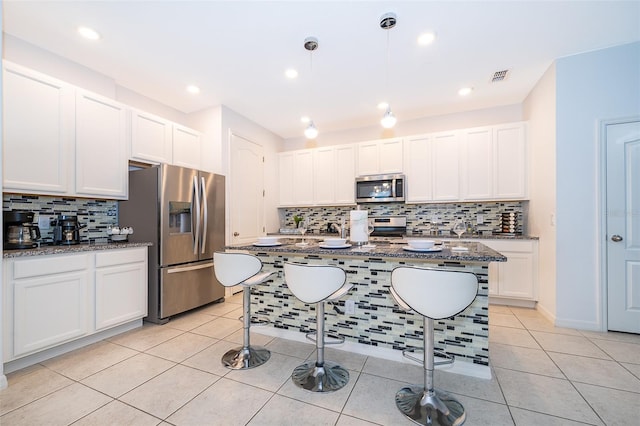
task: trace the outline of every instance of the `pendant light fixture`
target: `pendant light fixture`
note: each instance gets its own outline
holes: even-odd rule
[[[310,80],[309,99],[312,100],[313,84],[313,53],[319,46],[317,38],[313,37],[307,37],[304,41],[304,48],[309,51],[310,57]],[[308,139],[315,139],[318,135],[318,130],[311,118],[309,118],[308,125],[304,132],[305,137]]]
[[[395,27],[397,20],[396,14],[392,12],[388,12],[381,16],[379,24],[381,28],[387,32],[386,71],[386,84],[387,96],[390,95],[389,75],[390,61],[390,53],[389,30]],[[383,117],[380,122],[384,129],[388,129],[392,128],[396,125],[397,120],[391,109],[389,101],[387,101],[387,106]]]

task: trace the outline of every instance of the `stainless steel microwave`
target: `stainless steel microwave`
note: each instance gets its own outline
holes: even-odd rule
[[[405,202],[405,189],[406,179],[404,174],[389,174],[387,175],[375,175],[361,176],[356,178],[355,187],[356,203]]]

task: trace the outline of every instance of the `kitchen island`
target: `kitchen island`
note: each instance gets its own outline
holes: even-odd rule
[[[377,243],[374,247],[321,248],[317,240],[304,245],[283,239],[277,246],[238,245],[225,247],[229,251],[246,251],[259,257],[263,263],[263,271],[276,271],[278,276],[253,290],[252,311],[255,315],[269,318],[269,326],[251,328],[254,332],[301,340],[305,334],[315,328],[315,310],[296,299],[287,288],[282,274],[284,262],[333,265],[343,268],[347,273],[347,280],[354,285],[347,295],[326,308],[326,330],[330,335],[344,337],[347,350],[393,359],[401,359],[401,350],[409,348],[422,349],[422,317],[399,309],[389,293],[391,271],[398,266],[414,266],[473,272],[478,277],[479,285],[476,300],[463,312],[452,319],[435,321],[435,347],[455,356],[454,372],[490,378],[488,340],[488,263],[506,261],[505,257],[479,242],[442,244],[439,251],[423,252],[409,251],[406,245]],[[465,246],[468,251],[453,251],[452,246]],[[347,313],[344,308],[353,302],[355,311]]]

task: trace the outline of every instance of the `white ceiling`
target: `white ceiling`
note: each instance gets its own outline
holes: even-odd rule
[[[379,102],[388,98],[399,121],[434,115],[520,103],[556,58],[640,40],[640,1],[351,1],[125,1],[45,1],[3,0],[4,32],[111,77],[120,85],[186,113],[223,104],[284,138],[300,137],[304,128],[300,116],[311,115],[321,133],[377,124],[383,113],[376,108]],[[78,37],[75,31],[79,25],[91,26],[101,33],[102,39],[93,43]],[[387,32],[378,27],[380,16],[389,11],[397,13],[397,27]],[[430,30],[438,33],[435,44],[422,48],[415,43],[418,34]],[[314,52],[312,74],[309,53],[302,47],[305,37],[317,36],[320,48]],[[501,83],[489,83],[494,72],[510,68],[509,78]],[[285,68],[296,67],[301,75],[295,81],[284,78]],[[456,92],[462,85],[475,87],[471,95],[462,99]],[[203,90],[198,96],[185,93],[186,84],[196,84]],[[390,48],[389,89],[386,84],[387,34]]]

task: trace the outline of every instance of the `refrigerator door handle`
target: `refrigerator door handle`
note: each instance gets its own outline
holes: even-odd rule
[[[207,237],[208,213],[207,191],[204,177],[201,177],[201,192],[202,196],[203,216],[202,226],[201,243],[201,254],[205,254],[205,250]]]
[[[201,215],[200,198],[200,194],[198,188],[197,176],[193,176],[193,194],[195,206],[194,211],[195,209],[196,217],[195,222],[196,228],[194,234],[193,232],[194,240],[193,251],[194,255],[197,255],[197,250],[199,245],[200,235],[200,230],[201,220],[200,213]]]
[[[213,268],[213,262],[208,263],[190,266],[181,267],[169,269],[167,271],[168,274],[178,273],[191,271],[209,268]]]

